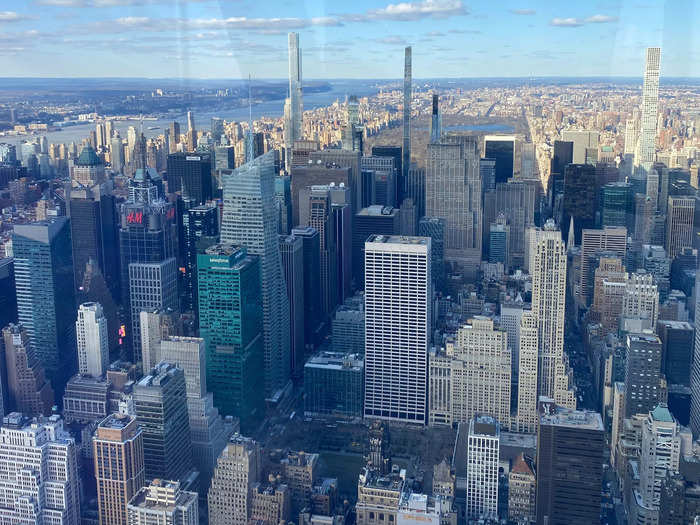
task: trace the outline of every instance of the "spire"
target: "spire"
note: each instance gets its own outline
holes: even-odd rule
[[[570,250],[575,246],[574,223],[574,219],[571,215],[570,222],[568,236],[567,245],[567,249]]]
[[[251,162],[254,158],[253,129],[252,110],[252,99],[251,80],[251,76],[249,73],[249,85],[248,87],[249,95],[248,99],[249,103],[249,113],[248,130],[246,140],[245,162]]]

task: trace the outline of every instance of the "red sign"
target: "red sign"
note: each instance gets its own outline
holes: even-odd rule
[[[175,214],[175,210],[174,208],[170,208],[167,213],[166,216],[166,217],[168,220],[173,219]]]
[[[134,211],[130,211],[127,215],[126,220],[127,218],[127,223],[132,224],[142,224],[143,216],[143,212],[139,211],[135,212]]]

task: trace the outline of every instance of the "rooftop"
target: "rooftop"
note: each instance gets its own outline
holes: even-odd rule
[[[579,410],[575,410],[557,406],[553,404],[545,404],[541,405],[544,411],[540,417],[540,424],[589,430],[598,430],[602,432],[604,429],[601,417],[599,413],[591,411]]]
[[[393,235],[375,235],[370,236],[367,240],[368,243],[400,244],[401,245],[429,245],[429,238],[425,237]]]
[[[357,213],[357,216],[365,217],[366,216],[392,216],[399,212],[398,208],[390,206],[376,205],[372,205],[364,208]]]
[[[98,426],[104,428],[119,430],[126,428],[135,418],[134,416],[119,414],[111,414],[100,422]]]
[[[103,164],[102,160],[101,160],[92,147],[88,145],[89,146],[84,147],[75,162],[75,165],[80,166],[98,166]]]

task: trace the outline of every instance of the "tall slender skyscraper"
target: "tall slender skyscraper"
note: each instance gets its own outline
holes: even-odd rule
[[[290,376],[290,311],[278,242],[277,213],[275,203],[274,178],[274,152],[271,151],[241,166],[224,180],[224,207],[220,241],[246,247],[249,254],[260,256],[265,365],[265,381],[266,395],[274,399],[288,384]]]
[[[291,154],[294,141],[302,139],[303,119],[301,51],[299,47],[299,33],[288,33],[289,75],[289,102],[285,104],[284,136],[287,162],[286,165],[288,171],[291,167]]]
[[[365,417],[424,424],[427,412],[427,381],[428,349],[431,321],[431,251],[429,238],[376,235],[371,235],[365,245],[365,331],[366,335],[365,370]]]
[[[561,380],[567,381],[564,371],[564,350],[565,306],[567,262],[566,249],[559,230],[553,220],[548,220],[541,234],[535,250],[533,267],[531,269],[533,277],[532,311],[538,318],[539,363],[538,368],[538,392],[540,396],[553,397],[558,404],[575,409],[575,400],[567,385],[560,385]]]
[[[403,98],[403,149],[402,153],[403,157],[402,162],[402,181],[404,180],[408,172],[410,165],[411,158],[410,149],[411,145],[410,140],[410,121],[411,111],[412,89],[412,49],[410,45],[405,48],[405,64],[404,75]]]
[[[635,166],[640,167],[644,176],[650,170],[655,159],[655,141],[657,129],[658,96],[661,50],[657,47],[647,48],[642,97],[640,133],[638,147],[635,153]]]

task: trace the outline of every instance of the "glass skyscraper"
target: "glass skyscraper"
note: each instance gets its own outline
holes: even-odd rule
[[[209,390],[213,393],[215,406],[225,415],[233,415],[240,418],[242,430],[247,431],[258,417],[262,417],[264,409],[263,399],[258,390],[264,379],[262,298],[260,293],[259,258],[248,255],[246,249],[231,245],[222,244],[209,247],[197,257],[199,297],[199,319],[200,335],[206,342],[206,377]]]
[[[38,222],[15,226],[12,238],[15,261],[15,275],[19,321],[26,328],[30,344],[48,372],[58,396],[62,394],[63,387],[75,368],[76,355],[75,344],[75,324],[76,312],[69,218],[61,216]]]
[[[140,323],[140,312],[145,309],[160,308],[177,308],[177,264],[175,258],[177,239],[175,213],[175,206],[163,198],[162,184],[159,175],[153,170],[138,170],[129,187],[129,199],[121,205],[119,238],[120,244],[122,288],[122,296],[128,300],[128,306],[131,316],[131,329],[134,363],[141,360]]]
[[[261,268],[260,272],[263,312],[265,371],[265,393],[270,398],[277,400],[289,383],[290,373],[290,310],[279,247],[274,183],[275,173],[273,152],[269,152],[241,166],[224,180],[224,204],[221,237],[222,242],[246,247],[249,254],[259,256]]]

